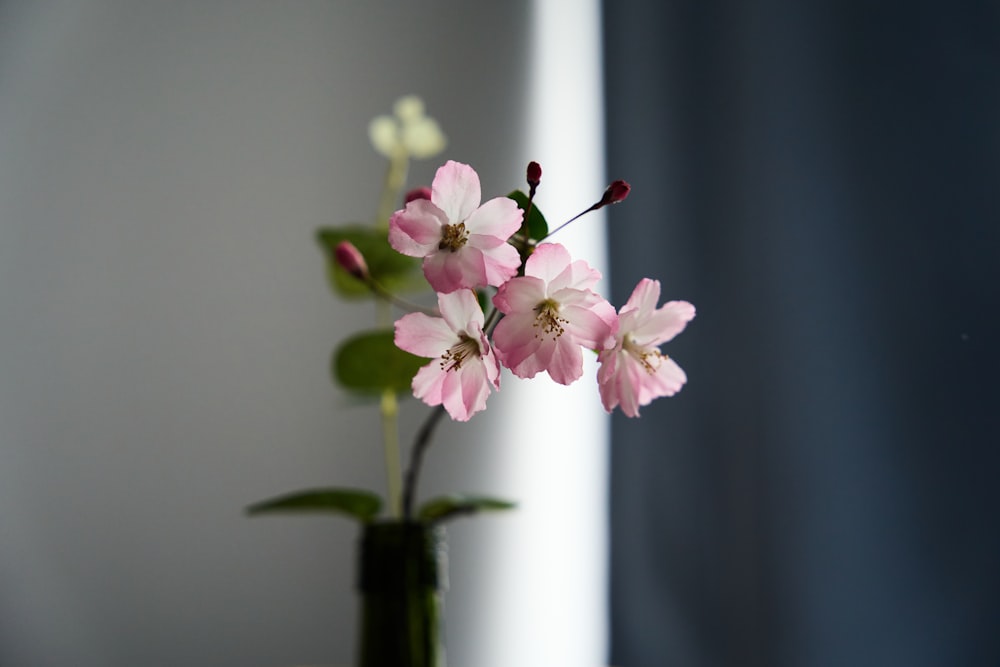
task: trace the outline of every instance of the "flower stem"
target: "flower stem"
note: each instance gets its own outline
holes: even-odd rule
[[[598,203],[579,213],[561,224],[553,230],[549,231],[544,238],[539,240],[547,239],[554,234],[589,212],[594,211],[602,207]]]
[[[490,344],[492,344],[492,332],[498,323],[501,316],[499,309],[493,307],[486,318],[483,330]]]
[[[410,464],[406,474],[403,501],[403,519],[409,522],[413,517],[413,507],[420,471],[425,453],[431,442],[431,436],[437,424],[445,413],[444,405],[437,405],[426,419],[417,435],[411,454]]]
[[[381,195],[378,206],[376,218],[376,228],[387,230],[390,217],[396,209],[404,188],[407,176],[409,159],[404,151],[390,158]]]
[[[398,411],[398,402],[394,391],[386,388],[381,395],[381,409],[385,459],[386,463],[388,510],[390,518],[397,519],[401,516],[402,511],[401,492],[401,483],[402,479],[397,419]]]
[[[397,519],[402,516],[402,473],[398,429],[398,400],[393,390],[385,389],[381,396],[380,408],[381,412],[385,461],[386,465],[388,514],[390,518]],[[375,229],[387,231],[389,221],[404,188],[408,170],[409,156],[405,151],[401,151],[390,158],[381,195],[376,213]],[[388,305],[396,300],[370,278],[369,287],[386,301],[376,302],[377,320],[381,325],[387,325],[392,321]]]
[[[365,282],[374,295],[382,299],[387,303],[394,305],[407,312],[422,312],[434,316],[439,316],[440,314],[436,309],[430,308],[408,301],[389,291],[380,284],[373,278],[369,277]]]

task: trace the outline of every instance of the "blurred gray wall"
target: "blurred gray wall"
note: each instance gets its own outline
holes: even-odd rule
[[[245,519],[241,509],[254,500],[302,487],[337,483],[383,488],[377,414],[331,386],[326,366],[333,344],[372,319],[370,305],[343,305],[329,293],[313,232],[318,226],[370,218],[385,164],[368,146],[366,123],[403,93],[420,93],[451,139],[446,156],[475,164],[487,194],[518,188],[523,166],[531,9],[528,3],[398,2],[133,2],[122,0],[0,3],[0,665],[11,667],[350,664],[354,641],[353,546],[356,528],[346,521],[319,518]],[[448,604],[452,664],[495,664],[477,653],[476,596],[490,527],[515,518],[465,524],[452,530],[452,591]],[[467,489],[493,492],[489,471],[502,454],[497,442],[465,442],[472,430],[443,432],[428,487],[450,488],[459,472]],[[429,182],[436,161],[414,167],[412,182]],[[424,413],[412,401],[404,410],[404,432]],[[487,413],[478,424],[487,434],[497,418]]]

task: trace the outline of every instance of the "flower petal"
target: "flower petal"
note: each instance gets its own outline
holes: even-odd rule
[[[578,260],[568,264],[559,274],[551,279],[549,289],[550,294],[567,288],[577,290],[591,290],[602,277],[600,272],[592,268],[584,260]]]
[[[417,312],[405,315],[395,322],[395,332],[394,341],[396,346],[403,350],[419,356],[430,358],[437,357],[452,346],[458,339],[456,334],[444,319]]]
[[[432,200],[445,214],[450,224],[457,224],[463,221],[478,207],[481,200],[481,191],[480,180],[476,172],[468,165],[449,160],[445,165],[439,168],[432,183]]]
[[[521,227],[523,219],[523,213],[514,200],[506,197],[498,197],[485,202],[465,219],[468,230],[470,234],[490,236],[504,243]]]
[[[463,288],[473,288],[486,285],[486,275],[485,260],[481,251],[474,248],[465,247],[457,251],[437,252],[426,257],[422,266],[425,277],[436,292],[448,293]]]
[[[443,319],[454,333],[453,336],[457,338],[457,333],[464,332],[469,336],[479,336],[484,322],[484,315],[474,292],[468,289],[463,289],[448,293],[438,293],[438,305]]]
[[[583,373],[583,363],[581,347],[573,342],[568,338],[564,336],[556,340],[552,347],[551,353],[545,364],[545,369],[553,380],[564,385],[568,385],[579,379]]]
[[[463,367],[459,375],[462,389],[462,401],[465,407],[467,418],[473,414],[482,410],[486,407],[486,401],[490,392],[486,369],[480,359],[476,362]]]
[[[635,390],[643,371],[637,368],[627,356],[621,360],[620,368],[615,380],[618,401],[623,413],[629,417],[638,417],[638,410],[639,404]]]
[[[436,251],[441,240],[443,224],[448,224],[444,212],[430,201],[423,199],[419,199],[409,202],[404,209],[395,212],[390,219],[388,237],[390,245],[401,254],[417,257],[423,257]]]
[[[592,349],[601,350],[614,343],[608,339],[613,335],[616,316],[613,306],[603,299],[589,308],[572,305],[562,308],[561,314],[567,321],[564,325],[566,333],[577,344]]]
[[[552,348],[554,344],[550,341],[544,341],[540,339],[535,339],[519,347],[509,348],[497,348],[502,364],[518,377],[524,379],[534,378],[538,373],[546,370],[546,365],[552,355]]]
[[[532,377],[544,367],[535,361],[525,362],[535,359],[535,355],[542,343],[542,339],[535,335],[536,331],[534,326],[535,320],[534,316],[529,313],[520,312],[504,317],[496,326],[493,337],[494,348],[502,364],[514,372],[519,378]]]
[[[471,248],[481,252],[484,264],[484,284],[494,286],[501,286],[517,274],[521,261],[518,251],[511,245],[505,243],[497,247],[483,251],[478,248]]]
[[[635,310],[639,319],[644,319],[650,315],[656,308],[660,295],[661,287],[659,281],[647,278],[643,278],[636,286],[626,303],[621,310],[623,312]]]
[[[632,331],[633,338],[637,344],[644,346],[655,346],[670,340],[683,331],[687,323],[695,317],[695,309],[693,305],[684,301],[671,301],[650,314],[644,321],[639,321]]]
[[[564,270],[571,263],[571,257],[567,249],[559,243],[544,243],[537,246],[525,264],[525,275],[539,278],[547,284]]]
[[[500,387],[500,366],[499,361],[485,334],[481,334],[480,339],[480,346],[483,351],[482,360],[488,379],[498,391]]]
[[[485,408],[486,399],[489,393],[489,387],[485,371],[482,364],[463,365],[459,370],[447,372],[442,384],[442,402],[451,417],[457,421],[466,421],[475,413]]]
[[[414,396],[428,405],[434,406],[442,403],[443,385],[447,374],[440,366],[436,359],[418,370],[412,382]]]
[[[493,298],[493,304],[503,313],[509,315],[516,312],[526,313],[531,311],[546,298],[544,282],[538,278],[527,276],[523,276],[511,279],[500,286],[497,293]],[[534,318],[532,314],[531,318],[532,322]]]
[[[655,373],[645,373],[645,381],[639,384],[639,401],[641,405],[647,405],[655,398],[674,395],[683,387],[687,380],[686,374],[674,360],[668,357],[664,357],[660,361]]]

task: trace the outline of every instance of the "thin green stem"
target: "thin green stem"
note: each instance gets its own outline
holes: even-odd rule
[[[383,188],[379,201],[376,218],[376,228],[387,230],[390,217],[397,208],[407,177],[409,158],[405,152],[400,152],[389,160]]]
[[[501,314],[498,308],[493,307],[486,318],[484,325],[483,330],[488,339],[492,344],[491,336],[493,330],[498,323],[501,316]]]
[[[390,518],[397,519],[402,516],[402,500],[401,485],[402,481],[398,427],[398,403],[394,390],[387,389],[382,392],[380,408],[381,407],[385,459],[386,463],[388,509]]]
[[[431,436],[438,423],[445,413],[444,405],[437,405],[426,419],[417,435],[411,454],[410,463],[406,474],[403,499],[403,520],[408,521],[413,519],[413,506],[424,456],[431,442]]]
[[[387,495],[388,511],[390,518],[398,519],[402,514],[402,481],[401,460],[398,429],[398,402],[395,393],[390,389],[385,389],[382,394],[380,404],[387,483]],[[404,152],[400,152],[389,160],[383,188],[376,213],[376,229],[387,230],[389,219],[395,209],[405,184],[408,167],[408,155]],[[391,322],[391,313],[387,302],[393,302],[391,295],[369,278],[368,282],[371,289],[385,300],[376,304],[377,313],[376,318],[379,325],[388,326]]]
[[[521,236],[519,252],[524,258],[530,238],[529,218],[533,207],[533,199],[535,192],[535,187],[531,187],[528,198],[527,204],[522,214],[522,225],[517,236]]]
[[[598,202],[589,208],[581,212],[560,225],[553,230],[549,231],[543,239],[539,239],[539,241],[547,239],[557,232],[584,215],[602,207],[602,203]]]
[[[371,277],[364,282],[375,295],[386,302],[396,306],[407,312],[422,312],[434,316],[438,316],[439,312],[434,308],[430,308],[408,301],[389,291]]]

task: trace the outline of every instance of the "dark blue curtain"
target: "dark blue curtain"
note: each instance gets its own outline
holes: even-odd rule
[[[641,276],[660,277],[665,297],[695,302],[699,313],[686,332],[664,348],[689,373],[689,383],[679,395],[644,407],[641,419],[614,418],[612,468],[612,664],[628,667],[1000,666],[1000,111],[1000,4],[841,1],[609,0],[604,7],[610,176],[632,182],[632,197],[610,210],[613,296],[621,304]]]

